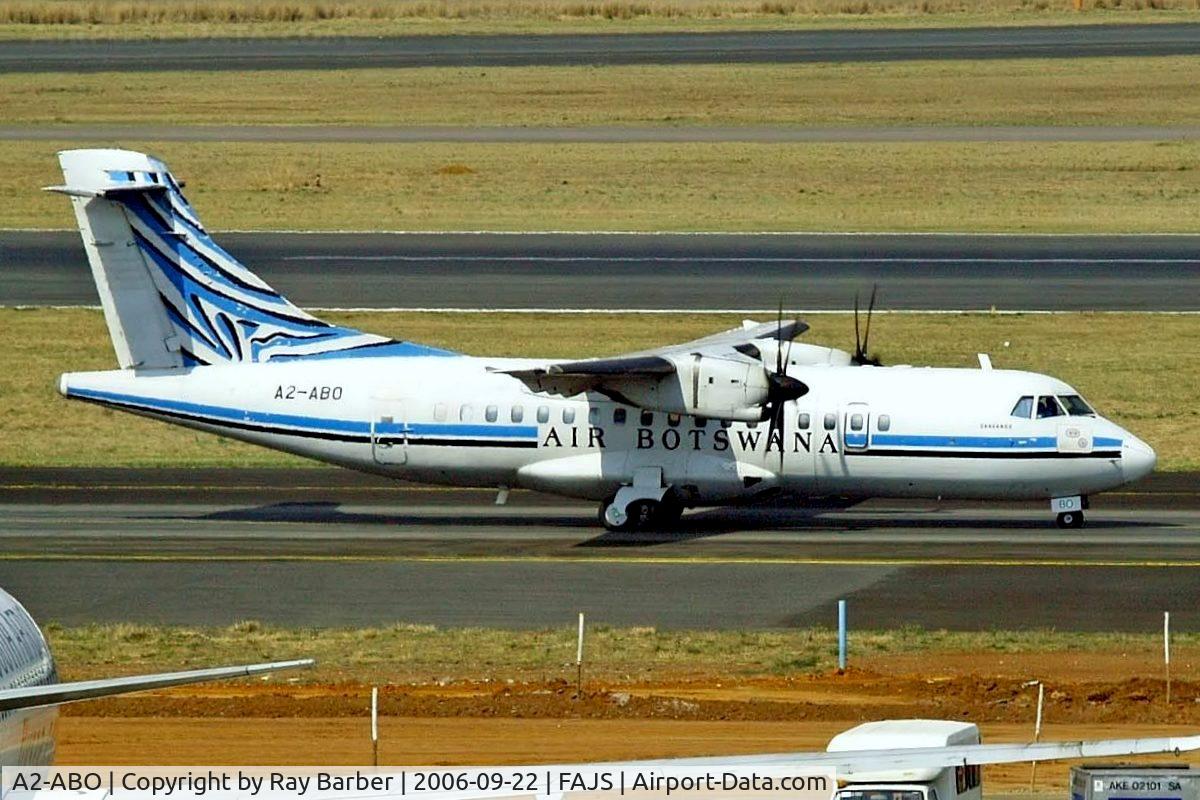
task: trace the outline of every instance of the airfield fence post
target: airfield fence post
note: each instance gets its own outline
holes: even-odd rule
[[[576,662],[577,670],[577,696],[582,697],[582,672],[584,645],[584,641],[585,621],[584,612],[579,612],[578,619],[577,654]]]
[[[378,687],[373,686],[371,696],[371,728],[372,750],[372,763],[374,767],[378,767]]]
[[[845,672],[847,665],[847,605],[846,600],[838,600],[838,668],[839,672]]]
[[[1040,681],[1036,681],[1038,689],[1038,695],[1033,742],[1036,743],[1040,740],[1040,735],[1042,726],[1044,697],[1044,684]],[[1030,792],[1034,791],[1035,787],[1037,766],[1038,761],[1031,761],[1031,769]]]
[[[1164,663],[1166,682],[1166,703],[1170,706],[1171,700],[1171,681],[1170,658],[1170,618],[1169,611],[1164,611],[1163,639],[1164,651]]]

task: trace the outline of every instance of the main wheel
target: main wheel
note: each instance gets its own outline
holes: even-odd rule
[[[606,530],[613,532],[619,532],[631,530],[633,527],[633,517],[627,514],[622,521],[616,521],[617,514],[612,499],[608,499],[601,502],[599,506],[598,517],[600,522]]]
[[[647,499],[635,501],[629,504],[626,510],[629,518],[632,522],[632,527],[638,529],[644,529],[652,527],[658,520],[661,504],[657,501]]]
[[[1070,511],[1057,514],[1056,523],[1059,528],[1070,529],[1076,529],[1084,527],[1084,515],[1082,511]]]
[[[665,528],[673,528],[679,521],[684,510],[684,502],[674,490],[668,490],[663,497],[653,521],[654,525]]]

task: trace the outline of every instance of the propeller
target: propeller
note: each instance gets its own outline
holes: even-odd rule
[[[850,361],[855,365],[881,366],[882,362],[877,357],[870,355],[868,348],[871,320],[876,300],[878,284],[874,284],[869,300],[864,330],[860,340],[859,307],[859,297],[856,291],[854,303],[855,350]]]
[[[787,402],[801,397],[809,392],[809,387],[801,381],[786,374],[786,367],[790,362],[791,347],[795,337],[789,334],[786,356],[783,347],[784,332],[782,300],[779,307],[776,336],[776,362],[774,372],[767,371],[768,393],[763,405],[763,418],[769,422],[767,434],[767,447],[779,435],[779,449],[780,467],[782,471],[784,452],[784,444],[783,439],[785,406]]]

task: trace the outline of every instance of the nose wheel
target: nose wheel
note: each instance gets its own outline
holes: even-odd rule
[[[1084,527],[1084,515],[1082,511],[1071,511],[1059,513],[1056,518],[1056,523],[1059,528],[1068,529],[1078,529]]]
[[[1086,496],[1076,495],[1051,499],[1051,508],[1056,514],[1056,523],[1059,528],[1066,529],[1078,529],[1084,527],[1084,511],[1088,506],[1088,500]]]

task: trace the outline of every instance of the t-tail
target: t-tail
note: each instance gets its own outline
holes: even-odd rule
[[[119,364],[124,369],[168,370],[223,363],[249,363],[301,359],[398,355],[443,355],[448,353],[324,322],[297,307],[214,242],[181,191],[181,186],[162,161],[142,153],[111,149],[67,150],[59,154],[66,185],[47,188],[70,196]]]

